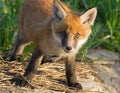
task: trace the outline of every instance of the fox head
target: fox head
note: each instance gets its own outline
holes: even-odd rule
[[[91,32],[91,27],[94,23],[97,13],[97,9],[96,8],[92,8],[88,10],[84,13],[81,15],[72,11],[68,8],[62,3],[58,0],[54,0],[52,8],[52,15],[53,19],[52,26],[52,30],[54,38],[59,42],[66,53],[70,53],[74,52],[76,53],[82,46],[87,40]]]

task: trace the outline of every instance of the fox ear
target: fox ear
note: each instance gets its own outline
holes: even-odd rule
[[[86,23],[86,21],[89,25],[93,25],[96,18],[97,13],[97,9],[96,8],[92,8],[92,9],[87,10],[85,13],[80,16],[80,19],[82,23]]]
[[[65,19],[65,18],[67,15],[67,14],[63,7],[62,6],[60,1],[59,0],[55,0],[53,1],[52,12],[52,16],[55,20],[59,21]]]

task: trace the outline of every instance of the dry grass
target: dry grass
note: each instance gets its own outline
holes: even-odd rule
[[[63,62],[53,63],[47,63],[40,66],[35,76],[34,76],[32,84],[36,87],[35,88],[34,90],[27,88],[20,88],[15,86],[11,84],[9,80],[17,73],[23,74],[24,72],[25,67],[27,64],[27,62],[21,63],[23,62],[14,62],[0,61],[0,91],[4,91],[0,93],[22,93],[26,92],[31,93],[96,93],[98,92],[88,91],[84,91],[78,90],[71,88],[68,87],[66,83],[65,75],[64,66]],[[94,75],[96,78],[97,81],[97,73],[90,68],[90,66],[84,63],[77,63],[76,72],[77,76],[81,78],[86,78],[86,80],[89,75]],[[43,92],[40,92],[41,91]],[[45,92],[46,91],[48,92]]]

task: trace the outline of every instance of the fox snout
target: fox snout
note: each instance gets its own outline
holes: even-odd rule
[[[73,44],[74,44],[73,40],[70,40],[70,38],[64,38],[62,41],[62,46],[65,52],[67,53],[71,53],[72,52],[74,48]]]
[[[64,46],[64,51],[67,53],[71,52],[72,48],[71,46],[66,46],[65,48]]]

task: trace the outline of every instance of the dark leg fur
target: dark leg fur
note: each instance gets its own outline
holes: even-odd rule
[[[43,64],[48,62],[52,63],[58,61],[60,59],[62,59],[57,55],[45,55],[42,60],[41,64]]]
[[[39,50],[35,49],[32,55],[32,57],[27,67],[23,76],[28,77],[26,78],[31,79],[35,73],[36,73],[38,68],[40,64],[42,59],[43,59],[43,53]]]
[[[27,87],[31,84],[29,82],[31,81],[35,73],[36,73],[41,61],[43,57],[43,55],[41,51],[36,48],[38,47],[36,47],[33,53],[30,61],[27,67],[23,76],[25,78],[20,79],[22,78],[17,79],[17,81],[14,81],[19,83],[14,83],[17,85],[21,87],[27,86]]]
[[[14,60],[20,61],[21,55],[24,49],[24,47],[29,43],[27,41],[21,40],[18,38],[17,38],[14,49],[12,56],[10,57],[10,61],[16,61]]]
[[[52,57],[48,56],[44,56],[41,62],[41,65],[48,62],[53,62]]]
[[[67,56],[65,65],[66,69],[66,75],[68,86],[77,88],[82,89],[82,87],[80,83],[79,84],[76,78],[75,71],[75,55],[72,55],[68,57]]]

